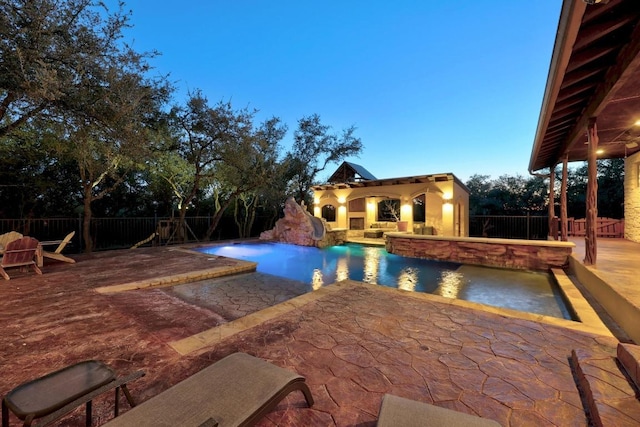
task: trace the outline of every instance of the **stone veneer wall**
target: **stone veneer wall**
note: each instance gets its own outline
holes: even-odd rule
[[[632,241],[640,242],[640,152],[628,157],[625,161],[624,199],[625,229],[625,238]]]
[[[390,253],[410,257],[421,258],[514,269],[521,269],[546,271],[552,268],[563,268],[569,266],[569,258],[576,244],[569,242],[541,241],[506,239],[495,239],[481,238],[425,236],[389,233],[386,239],[386,250]]]
[[[338,245],[342,245],[347,239],[347,234],[348,230],[345,228],[339,229],[326,230],[325,237],[321,240],[316,241],[316,247],[321,248]]]

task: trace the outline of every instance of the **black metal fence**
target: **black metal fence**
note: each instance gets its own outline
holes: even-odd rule
[[[169,244],[183,241],[192,242],[203,239],[211,222],[211,217],[207,216],[186,217],[187,228],[181,231],[175,229],[175,220],[168,218],[142,217],[136,218],[93,218],[91,222],[91,233],[93,240],[93,250],[102,250],[128,248],[150,237],[152,233],[162,231],[159,236],[146,244]],[[546,240],[548,232],[547,216],[483,216],[470,216],[470,237],[481,237],[506,238],[537,240]],[[61,239],[72,231],[76,232],[71,244],[67,247],[69,252],[81,252],[85,246],[82,237],[82,217],[76,218],[39,218],[17,219],[0,219],[0,234],[13,231],[34,237],[41,241]],[[214,233],[212,240],[232,239],[238,236],[234,223],[222,220]],[[265,221],[256,221],[258,229]],[[165,230],[160,228],[164,225],[169,225]],[[257,236],[259,230],[254,230]]]
[[[201,217],[186,217],[187,228],[180,232],[174,228],[175,220],[168,218],[140,217],[136,218],[93,218],[91,222],[91,233],[93,241],[93,250],[103,250],[128,248],[148,238],[155,232],[159,231],[159,225],[164,223],[168,225],[164,233],[148,242],[147,245],[158,244],[176,243],[180,241],[194,242],[203,238],[211,222],[211,217]],[[16,231],[42,241],[49,240],[59,240],[72,231],[76,232],[70,244],[66,249],[70,252],[81,252],[85,246],[82,235],[82,218],[30,218],[28,219],[0,219],[0,234],[12,231]],[[212,237],[214,239],[231,238],[234,230],[217,230]]]
[[[534,216],[530,215],[518,216],[476,215],[470,216],[469,233],[469,237],[483,237],[533,240],[546,240],[549,231],[548,216]]]

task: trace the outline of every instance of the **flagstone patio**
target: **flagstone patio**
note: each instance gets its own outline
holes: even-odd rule
[[[307,295],[298,284],[250,272],[254,266],[248,263],[163,247],[77,256],[77,264],[46,264],[42,276],[16,272],[3,286],[0,310],[5,340],[0,352],[0,394],[23,382],[84,359],[101,359],[123,374],[143,368],[147,374],[129,386],[135,398],[145,400],[234,351],[243,351],[305,375],[317,403],[306,409],[302,395],[292,394],[259,425],[299,426],[374,426],[382,395],[390,393],[497,420],[503,425],[586,426],[588,421],[569,362],[572,350],[581,349],[591,354],[616,355],[616,338],[564,327],[536,316],[517,316],[510,312],[428,295],[411,293],[348,281],[335,284]],[[112,418],[113,395],[94,401],[94,426]],[[224,329],[224,333],[176,351],[176,344],[213,331]],[[58,425],[84,425],[84,412],[80,409],[59,421]],[[638,420],[614,414],[616,425],[633,425]],[[179,281],[201,282],[203,287],[170,288]],[[218,278],[228,272],[239,273],[235,276]]]

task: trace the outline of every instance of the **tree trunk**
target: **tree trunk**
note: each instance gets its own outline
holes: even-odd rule
[[[235,198],[231,198],[219,207],[221,208],[216,212],[212,218],[211,223],[207,231],[205,236],[206,240],[210,240],[211,236],[217,227],[222,216],[224,212],[228,207],[231,203],[231,201]]]
[[[173,231],[174,235],[172,236],[180,243],[185,243],[186,239],[186,225],[185,227],[186,219],[186,210],[187,212],[186,204],[183,204],[179,211],[179,218],[177,226],[177,229]]]
[[[555,213],[555,164],[550,170],[549,183],[549,189],[548,222],[548,236],[552,237],[554,241],[558,239],[557,230],[557,223]]]
[[[596,229],[597,217],[597,156],[598,138],[597,127],[595,117],[589,120],[588,129],[588,181],[587,186],[586,209],[585,242],[585,252],[584,265],[596,265],[597,249]]]
[[[92,199],[91,188],[90,186],[84,188],[84,207],[83,224],[82,228],[83,232],[83,237],[85,244],[85,253],[91,253],[93,248],[93,238],[92,240],[90,225],[91,225],[92,213],[91,203]]]

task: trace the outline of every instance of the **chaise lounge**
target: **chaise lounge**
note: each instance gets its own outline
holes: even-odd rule
[[[383,397],[378,420],[377,427],[421,427],[425,426],[442,427],[501,427],[496,421],[424,403],[388,394]]]
[[[195,374],[109,422],[104,425],[109,427],[152,426],[213,427],[248,426],[253,425],[274,408],[285,397],[294,390],[301,390],[310,408],[313,404],[313,399],[304,377],[255,357],[242,353],[234,353]]]

